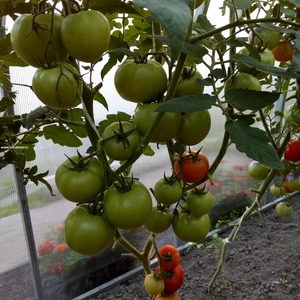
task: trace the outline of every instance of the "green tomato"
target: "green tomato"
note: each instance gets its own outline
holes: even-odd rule
[[[259,51],[260,61],[260,62],[270,66],[274,66],[275,62],[275,59],[273,54],[272,51],[267,48],[260,52]],[[254,76],[259,79],[261,79],[265,78],[269,74],[258,71],[254,68],[251,68],[245,65],[242,64],[238,66],[238,70],[241,72],[246,73],[248,73]],[[244,55],[249,56],[250,54],[249,50],[246,48],[244,48],[238,53]]]
[[[79,80],[80,75],[78,71],[70,65],[66,63],[56,65],[54,68],[46,69],[40,68],[36,70],[32,80],[32,87],[34,92],[41,102],[42,102],[47,106],[58,109],[71,108],[77,106],[80,102],[83,87],[80,78]]]
[[[153,206],[151,215],[150,216],[144,224],[147,230],[156,234],[161,233],[167,230],[171,225],[172,220],[172,216],[171,212],[167,209],[165,208],[160,210],[157,206]]]
[[[242,73],[238,73],[235,75],[226,83],[225,90],[234,89],[246,89],[250,90],[261,91],[261,84],[259,80],[254,76],[253,75],[241,72]],[[230,104],[232,105],[232,106],[241,112],[245,110],[245,109],[237,105]]]
[[[267,48],[271,50],[277,46],[281,38],[281,32],[262,27],[257,27],[253,30],[255,31],[255,36],[252,32],[249,34],[248,41],[253,44],[262,48]]]
[[[103,215],[94,215],[90,214],[86,206],[78,206],[70,212],[67,217],[65,223],[64,229],[66,242],[69,247],[76,252],[85,255],[93,255],[98,253],[104,250],[111,245],[114,239],[116,231],[116,228],[108,222],[107,218]]]
[[[270,186],[270,191],[273,195],[278,196],[283,196],[286,192],[285,187],[283,186],[279,186],[274,184]]]
[[[82,203],[89,202],[95,200],[96,196],[102,191],[105,185],[104,182],[104,169],[100,161],[94,158],[91,158],[87,166],[83,167],[77,171],[72,164],[69,159],[60,165],[56,171],[55,176],[55,182],[58,189],[62,196],[68,200],[74,202],[78,203]],[[76,156],[71,158],[74,162],[78,163],[78,157]]]
[[[127,60],[119,66],[115,74],[114,81],[116,89],[120,96],[124,99],[132,102],[139,103],[145,103],[153,101],[165,91],[167,86],[167,76],[165,71],[161,64],[153,60],[149,60],[145,63],[137,63],[132,60]]]
[[[188,95],[195,95],[203,93],[204,89],[204,85],[198,82],[197,80],[202,79],[204,79],[203,78],[199,71],[195,70],[191,70],[189,75],[189,71],[187,71],[188,76],[182,76],[179,82],[175,92],[175,97],[187,96]]]
[[[183,188],[181,182],[178,180],[171,180],[171,182],[169,177],[165,178],[162,178],[158,180],[155,184],[154,189],[154,193],[155,197],[158,202],[166,205],[170,205],[175,203],[179,201],[182,198],[183,194]]]
[[[11,30],[11,40],[12,48],[21,59],[28,64],[34,67],[48,67],[54,65],[58,62],[65,61],[67,57],[67,53],[61,41],[60,30],[63,19],[62,16],[54,14],[53,17],[53,25],[52,22],[52,14],[40,14],[36,15],[28,14],[23,14],[16,19]]]
[[[203,111],[198,111],[185,113],[181,114],[181,124],[179,130],[175,136],[175,140],[179,142],[184,145],[189,145],[189,146],[198,144],[205,139],[209,132],[211,127],[211,118],[210,114],[208,110],[201,110]]]
[[[211,225],[209,216],[207,214],[200,216],[194,216],[193,214],[185,213],[181,213],[181,214],[173,216],[172,223],[172,227],[175,234],[178,238],[184,241],[189,242],[199,242],[203,240],[207,235],[210,229]]]
[[[85,10],[74,14],[70,14],[65,17],[62,23],[61,30],[61,36],[63,44],[72,57],[81,61],[90,63],[98,61],[103,53],[107,50],[110,40],[110,24],[106,17],[98,11],[94,10]]]
[[[117,186],[112,186],[105,192],[104,197],[103,203],[104,209],[105,214],[111,223],[118,228],[123,229],[133,229],[138,228],[143,225],[148,219],[151,215],[152,211],[152,199],[150,194],[148,190],[140,181],[134,180],[129,190],[122,192],[118,191]]]
[[[193,191],[188,194],[188,195],[186,199],[187,207],[190,212],[195,216],[199,216],[207,214],[210,212],[214,204],[214,199],[213,195],[209,192],[201,193],[199,195],[199,192],[195,193]]]
[[[248,171],[248,175],[254,179],[257,180],[264,180],[268,174],[270,170],[270,168],[264,165],[263,165],[256,161],[253,161],[249,163]]]
[[[293,215],[294,213],[293,207],[288,203],[286,202],[281,202],[277,204],[275,209],[278,216],[283,217],[288,217]]]
[[[300,124],[300,108],[296,105],[298,104],[289,104],[284,110],[284,118],[287,124],[295,128],[298,128],[299,130]]]
[[[163,116],[153,133],[151,137],[150,142],[160,143],[164,143],[172,140],[177,133],[181,125],[181,116],[179,113],[171,112],[166,112]],[[156,110],[160,105],[159,103],[147,103],[139,106],[136,110],[134,116],[134,121],[135,125],[142,136],[145,136],[148,130],[151,126],[155,119],[158,113]]]
[[[139,146],[141,141],[141,136],[140,134],[133,124],[129,122],[122,121],[120,122],[115,122],[107,126],[104,130],[102,134],[102,140],[103,148],[107,156],[112,159],[122,161],[129,159]]]

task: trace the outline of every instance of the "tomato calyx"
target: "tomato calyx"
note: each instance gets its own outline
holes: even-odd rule
[[[117,138],[117,143],[122,143],[124,148],[128,148],[130,146],[130,142],[128,138],[132,132],[133,132],[137,129],[135,128],[133,129],[125,132],[121,121],[120,120],[118,121],[119,125],[119,129],[118,131],[114,130],[113,129],[114,135],[111,136],[107,138],[101,140],[102,143],[104,143],[104,142],[112,139]]]
[[[87,170],[91,159],[93,158],[91,157],[83,157],[77,150],[78,160],[77,162],[75,161],[71,158],[65,154],[65,155],[70,162],[71,162],[72,166],[73,167],[69,167],[65,166],[68,170],[80,172],[80,171]]]
[[[187,159],[191,158],[193,162],[203,160],[203,158],[199,157],[200,152],[201,154],[202,146],[200,149],[195,152],[193,151],[189,148],[188,153],[183,155],[181,158],[182,159]]]
[[[125,177],[121,175],[120,175],[118,179],[118,181],[114,181],[114,183],[113,183],[115,187],[119,193],[125,193],[131,190],[132,186],[134,182],[134,180],[133,175],[131,178]]]
[[[195,74],[197,70],[194,66],[190,67],[185,66],[182,71],[182,79],[190,79]]]

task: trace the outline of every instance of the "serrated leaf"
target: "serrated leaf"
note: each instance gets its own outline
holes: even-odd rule
[[[212,96],[208,94],[198,94],[200,95],[186,96],[178,97],[166,102],[161,104],[156,111],[161,112],[181,112],[179,113],[198,111],[210,109],[212,105],[216,104],[217,98],[214,96]]]
[[[169,40],[169,44],[171,51],[171,65],[175,62],[183,48],[186,38],[188,33],[189,27],[192,21],[192,15],[191,10],[189,4],[192,1],[188,0],[154,0],[150,1],[146,0],[133,0],[134,4],[141,7],[146,8],[150,11],[157,21],[161,24],[164,29]]]
[[[263,63],[260,62],[254,58],[250,56],[239,54],[235,54],[230,57],[233,61],[242,63],[249,67],[253,67],[262,72],[281,77],[288,77],[299,78],[300,76],[300,75],[296,73],[298,71],[292,68],[286,69],[285,69],[267,65]]]
[[[266,133],[262,130],[258,128],[249,126],[255,121],[249,117],[243,117],[236,120],[228,120],[225,125],[225,130],[229,132],[231,141],[235,144],[237,150],[246,154],[250,158],[259,162],[271,168],[277,169],[281,169],[282,165],[280,160],[274,148],[270,144],[270,140]]]
[[[196,57],[199,59],[200,59],[207,54],[208,54],[208,52],[207,48],[201,45],[188,43],[185,43],[183,48],[182,52],[187,54],[188,55]]]
[[[47,140],[51,140],[56,144],[63,145],[61,146],[78,147],[82,145],[82,144],[81,140],[74,134],[69,130],[62,126],[54,125],[48,125],[50,126],[45,126],[43,129],[44,136]]]
[[[226,102],[237,106],[243,109],[258,110],[272,104],[278,100],[280,96],[280,93],[274,93],[263,91],[257,91],[246,89],[237,89],[233,88],[235,89],[230,89],[225,92],[225,96]]]
[[[1,56],[0,60],[2,65],[3,64],[9,66],[15,66],[24,67],[29,65],[26,63],[17,56],[15,52],[12,53],[7,55],[5,55]]]

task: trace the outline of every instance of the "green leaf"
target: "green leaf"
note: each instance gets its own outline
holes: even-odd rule
[[[250,0],[234,0],[235,8],[238,9],[245,10],[250,8],[252,4],[252,1]]]
[[[299,0],[285,0],[288,2],[294,5],[299,8],[300,8],[300,4]]]
[[[73,108],[75,109],[66,110],[64,113],[66,114],[62,116],[63,118],[64,119],[77,122],[84,124],[85,119],[85,115],[83,110],[79,108]],[[83,138],[87,137],[88,134],[87,133],[85,125],[84,127],[71,124],[69,124],[69,123],[65,125],[70,128],[72,132],[78,136],[78,137]]]
[[[239,54],[235,54],[231,56],[231,60],[242,63],[248,66],[249,67],[253,67],[262,72],[270,74],[281,77],[288,77],[299,78],[300,76],[295,69],[291,68],[290,69],[286,69],[270,66],[266,64],[260,62],[254,58],[250,56]]]
[[[215,104],[217,100],[217,98],[208,94],[198,94],[200,95],[186,96],[178,97],[164,103],[162,103],[156,111],[165,112],[182,112],[180,113],[198,111],[209,109],[211,108],[211,106]]]
[[[189,5],[191,1],[189,0],[154,0],[150,1],[146,0],[133,0],[134,4],[141,7],[146,8],[152,13],[156,21],[160,23],[164,29],[169,40],[169,44],[171,51],[171,65],[175,62],[183,48],[186,38],[188,33],[189,27],[192,21],[192,15],[191,10]]]
[[[10,34],[9,34],[4,37],[5,38],[0,39],[0,57],[6,55],[11,54],[9,53],[13,50],[12,49],[10,38]]]
[[[202,59],[202,57],[209,53],[208,52],[207,48],[201,45],[188,43],[185,43],[182,52],[183,52],[189,55],[189,56],[193,56],[199,58],[201,61]]]
[[[143,154],[146,156],[154,156],[155,154],[154,150],[152,149],[150,145],[147,145],[147,146],[144,151]]]
[[[8,108],[10,106],[14,105],[14,101],[7,97],[3,97],[0,101],[0,111],[2,112],[6,110],[6,108]]]
[[[102,104],[108,111],[108,105],[105,98],[104,97],[100,92],[97,92],[95,96],[94,97],[94,101],[95,99],[98,103]]]
[[[262,130],[258,128],[249,126],[255,122],[252,118],[244,116],[236,120],[228,120],[225,125],[225,130],[229,132],[231,141],[235,144],[237,150],[246,154],[250,158],[259,162],[271,168],[277,169],[281,169],[282,165],[280,159],[277,154],[275,150],[270,144],[270,140],[266,133]]]
[[[61,146],[78,147],[82,145],[82,144],[81,140],[74,134],[69,130],[62,126],[54,125],[48,125],[50,126],[45,126],[43,129],[44,136],[47,140],[51,140],[56,144],[63,145]]]
[[[1,64],[3,64],[9,66],[17,66],[24,67],[29,65],[27,64],[17,56],[15,52],[12,53],[7,55],[1,56],[0,60]]]
[[[246,89],[237,89],[233,88],[235,89],[230,89],[225,92],[225,96],[226,102],[237,106],[243,109],[258,110],[272,104],[277,101],[280,96],[280,93],[274,93],[263,91],[257,91]]]

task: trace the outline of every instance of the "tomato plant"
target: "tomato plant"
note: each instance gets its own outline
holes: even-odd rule
[[[288,41],[280,41],[277,46],[272,49],[272,52],[276,61],[283,62],[287,62],[291,60],[292,60],[294,51],[293,52],[293,48],[290,42]]]
[[[172,294],[179,290],[183,283],[184,279],[184,273],[181,265],[179,264],[173,269],[169,271],[162,271],[164,283],[165,285],[164,292],[169,293],[167,294]],[[156,269],[156,273],[160,274],[161,272],[160,266],[159,265]]]
[[[76,156],[68,159],[59,166],[56,171],[55,176],[55,182],[58,189],[62,196],[68,200],[73,202],[82,203],[93,201],[97,196],[104,188],[104,169],[102,165],[96,158],[92,158],[87,160],[80,160],[80,157]]]
[[[248,38],[249,42],[254,44],[262,48],[267,48],[271,50],[275,48],[278,44],[280,40],[281,36],[281,32],[280,31],[276,31],[265,27],[258,27],[254,28],[254,33],[252,30]]]
[[[163,271],[169,271],[174,269],[179,265],[180,261],[180,254],[176,247],[175,247],[172,245],[163,245],[158,251],[159,259],[161,267]]]
[[[288,217],[293,215],[294,213],[294,211],[292,207],[289,203],[285,202],[281,202],[277,204],[275,209],[278,216],[283,217]]]
[[[258,51],[260,62],[270,66],[274,66],[275,62],[275,59],[273,54],[272,51],[267,48],[266,48],[262,51]],[[256,68],[247,67],[246,65],[242,64],[238,66],[239,71],[244,73],[248,73],[255,76],[256,78],[261,79],[266,78],[264,77],[268,76],[268,73],[261,72],[255,69]],[[251,55],[248,49],[245,47],[246,48],[241,48],[243,49],[239,51],[239,54],[250,56],[252,56]]]
[[[107,156],[112,159],[121,161],[129,159],[133,154],[139,146],[141,141],[141,137],[139,133],[133,124],[129,122],[123,121],[115,122],[107,126],[104,130],[102,134],[102,142],[103,148]]]
[[[284,118],[287,124],[288,124],[291,126],[298,128],[300,127],[300,110],[297,104],[291,104],[287,106],[286,106],[284,110]]]
[[[157,97],[161,95],[165,90],[167,86],[167,76],[161,64],[153,60],[149,60],[137,63],[133,60],[127,60],[119,66],[115,74],[114,79],[115,86],[117,91],[123,99],[133,102],[140,103],[145,103],[155,101]]]
[[[120,190],[120,187],[116,184],[112,186],[105,192],[103,204],[105,213],[108,219],[112,224],[118,228],[123,229],[132,229],[137,228],[143,225],[151,215],[152,209],[152,199],[150,194],[148,190],[142,183],[137,180],[133,180],[133,181],[130,185],[125,187],[125,190]]]
[[[200,72],[193,68],[184,68],[183,71],[181,78],[178,84],[175,92],[175,96],[178,97],[190,95],[195,95],[201,93],[203,93],[204,89],[203,83],[202,85],[199,81],[199,80],[203,79],[202,74],[201,76]]]
[[[211,125],[211,118],[210,114],[208,110],[199,111],[184,113],[181,114],[181,123],[180,127],[178,131],[175,135],[175,140],[181,143],[181,144],[189,146],[198,144],[205,139],[210,131]]]
[[[17,55],[26,63],[34,67],[45,67],[55,65],[56,63],[65,61],[67,57],[67,53],[62,43],[60,33],[61,25],[64,18],[60,15],[54,14],[52,19],[52,14],[40,14],[36,15],[28,14],[22,14],[15,21],[12,28],[10,37],[12,46]]]
[[[256,161],[253,161],[249,163],[248,170],[248,175],[254,179],[257,180],[261,180],[265,179],[270,170],[268,167],[261,164]]]
[[[154,190],[154,194],[157,201],[162,204],[169,205],[173,204],[177,202],[182,198],[183,192],[183,188],[180,181],[175,177],[165,177],[160,179],[155,183]]]
[[[299,162],[300,160],[300,142],[297,140],[292,140],[288,145],[285,151],[284,155],[286,160],[293,162]]]
[[[102,251],[112,244],[115,234],[116,230],[114,226],[110,223],[104,215],[94,215],[89,212],[88,206],[78,206],[70,212],[67,217],[65,223],[65,236],[67,245],[73,250],[79,253],[86,255],[90,255],[98,253]]]
[[[147,292],[151,295],[156,295],[164,291],[165,286],[163,278],[159,275],[155,273],[147,274],[144,280],[144,286]]]
[[[64,47],[72,57],[84,62],[94,62],[100,59],[101,55],[107,50],[110,40],[110,25],[105,15],[98,11],[92,10],[86,10],[67,15],[64,19],[61,26],[61,37]]]
[[[158,294],[155,298],[155,300],[164,300],[162,299],[169,300],[181,300],[181,297],[176,294],[177,293],[169,294],[163,294],[162,293]]]
[[[161,293],[157,295],[155,299],[156,300],[181,300],[181,297],[175,293],[169,294],[163,293]]]
[[[190,183],[194,183],[199,182],[205,178],[207,176],[209,168],[209,162],[205,154],[199,151],[193,150],[188,150],[183,153],[181,157],[180,161],[175,160],[174,167],[174,171],[179,177],[179,178],[183,177],[186,182]]]
[[[270,187],[270,192],[274,195],[279,196],[283,196],[286,192],[285,187],[281,185],[281,186],[273,184]]]
[[[181,121],[181,117],[179,113],[169,112],[165,113],[152,134],[150,140],[151,142],[160,143],[168,142],[172,140],[177,133],[180,127]],[[142,136],[145,136],[147,132],[151,126],[157,116],[158,112],[155,110],[161,105],[158,103],[149,103],[138,106],[134,114],[134,121],[135,125],[139,131]]]
[[[189,192],[186,198],[187,209],[194,215],[197,216],[208,214],[211,210],[214,204],[214,197],[211,193],[211,192],[207,191],[191,190],[193,191]]]
[[[166,208],[156,207],[158,206],[153,206],[152,208],[152,212],[150,216],[144,224],[147,230],[154,233],[161,233],[167,230],[171,225],[172,220],[172,216],[171,211]]]
[[[174,232],[177,237],[184,241],[189,242],[199,242],[203,240],[207,235],[210,229],[211,224],[210,223],[210,219],[207,214],[200,216],[195,216],[188,212],[182,212],[182,213],[174,215],[172,221],[172,227]]]
[[[48,69],[41,68],[37,69],[33,77],[32,82],[32,87],[37,97],[46,105],[52,108],[71,108],[76,106],[80,104],[80,100],[82,93],[82,85],[78,71],[70,65],[66,63],[62,63],[52,68]]]
[[[255,190],[251,203],[223,245],[219,266],[208,288],[211,293],[225,259],[227,244],[235,240],[242,225],[264,200],[265,193],[269,190],[278,196],[299,190],[299,148],[297,143],[289,140],[299,138],[300,119],[299,106],[299,9],[293,1],[235,1],[214,7],[226,24],[220,25],[206,13],[212,1],[167,0],[99,1],[34,1],[18,0],[1,2],[2,22],[8,16],[13,23],[12,29],[3,30],[0,40],[0,77],[1,89],[0,110],[0,167],[13,165],[26,186],[29,182],[44,184],[54,194],[47,172],[40,172],[37,166],[40,140],[47,140],[68,154],[71,147],[85,151],[86,156],[67,161],[58,168],[55,177],[57,188],[65,198],[79,205],[68,217],[66,236],[71,248],[80,253],[94,254],[105,249],[114,241],[113,247],[120,245],[141,263],[147,274],[151,274],[150,260],[157,252],[157,235],[171,229],[179,240],[195,243],[203,241],[210,229],[210,213],[216,189],[194,193],[207,180],[220,181],[220,167],[229,158],[240,162],[240,156],[255,161],[248,174],[259,181],[250,181],[247,190]],[[153,198],[144,179],[144,168],[137,179],[136,174],[145,155],[152,169],[158,166],[173,175],[162,179],[153,173]],[[145,243],[136,245],[137,240],[129,241],[124,233],[143,226],[147,229]],[[44,104],[31,109],[31,105],[20,106],[22,95],[31,100],[35,96]],[[33,77],[23,68],[24,75],[15,77],[14,70],[25,65],[36,67]],[[165,288],[157,297],[178,298],[173,289]],[[236,181],[243,177],[238,174],[245,167],[234,165],[231,180]],[[163,281],[173,278],[173,270],[162,270]],[[207,153],[186,148],[201,143]],[[120,95],[118,105],[111,95],[114,91]],[[239,156],[225,155],[234,148]],[[59,250],[48,247],[52,254]],[[30,93],[27,97],[21,87]],[[202,9],[194,11],[200,4]],[[32,79],[32,84],[25,82]]]

